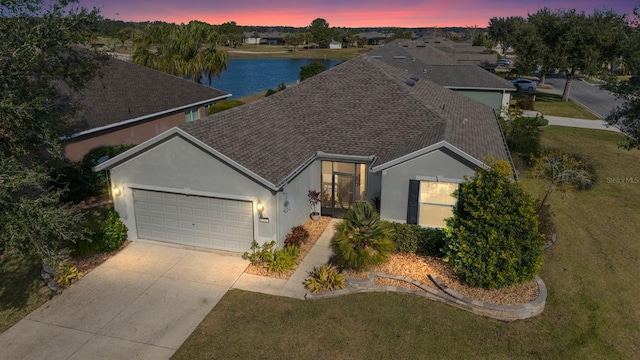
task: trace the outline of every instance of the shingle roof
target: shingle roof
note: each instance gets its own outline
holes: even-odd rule
[[[78,118],[78,124],[74,132],[79,132],[106,126],[173,109],[186,108],[194,104],[231,95],[227,93],[178,77],[154,70],[126,61],[110,58],[107,63],[102,69],[102,76],[94,79],[78,94],[74,96],[83,106]]]
[[[453,88],[474,88],[497,89],[514,91],[516,90],[512,83],[475,65],[469,64],[464,61],[460,61],[436,48],[428,46],[423,47],[415,46],[421,42],[408,42],[414,45],[404,47],[401,42],[394,41],[369,52],[368,55],[394,66],[422,76],[442,86]]]
[[[274,184],[279,185],[295,170],[319,151],[335,154],[362,156],[377,156],[379,165],[445,140],[480,161],[488,155],[501,159],[508,159],[498,122],[492,108],[423,79],[411,86],[404,83],[411,75],[402,70],[362,55],[306,80],[295,86],[263,99],[183,125],[182,129],[204,143]]]

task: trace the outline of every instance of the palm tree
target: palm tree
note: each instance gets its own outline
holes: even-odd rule
[[[215,45],[219,36],[212,26],[201,22],[193,21],[186,25],[164,24],[153,24],[148,26],[144,34],[137,38],[134,44],[133,61],[141,65],[178,76],[189,77],[198,83],[204,76],[209,83],[212,75],[219,77],[223,69],[228,67],[228,55],[226,51],[217,49]]]
[[[336,234],[331,241],[331,246],[335,256],[335,260],[339,266],[359,270],[365,269],[382,263],[387,260],[389,254],[394,248],[391,236],[393,231],[387,222],[381,221],[380,217],[371,204],[364,202],[356,202],[351,209],[345,216],[342,223],[336,226]]]

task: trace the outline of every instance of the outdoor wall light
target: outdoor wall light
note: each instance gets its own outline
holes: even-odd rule
[[[122,191],[120,187],[116,186],[115,185],[112,189],[112,193],[114,197],[120,197],[118,196],[122,195]]]
[[[257,205],[256,206],[257,211],[259,214],[260,218],[264,217],[263,216],[264,208],[264,206],[261,201],[258,201]]]

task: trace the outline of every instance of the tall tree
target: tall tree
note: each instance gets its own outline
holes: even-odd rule
[[[225,46],[236,47],[237,45],[242,43],[244,33],[242,27],[239,26],[233,21],[227,22],[218,26],[218,30],[219,34],[226,37],[224,42]]]
[[[495,17],[490,19],[488,29],[489,38],[497,42],[501,47],[503,55],[505,55],[508,49],[513,48],[517,40],[515,36],[516,30],[519,24],[525,21],[522,17],[517,17],[497,18]]]
[[[202,22],[193,21],[186,25],[164,24],[152,24],[147,27],[145,32],[134,43],[133,61],[141,65],[179,76],[190,77],[198,83],[204,76],[209,82],[212,75],[220,76],[222,70],[226,69],[228,64],[228,55],[226,51],[216,48],[215,44],[219,40],[219,36],[212,26]]]
[[[103,62],[103,57],[81,44],[88,44],[97,27],[99,16],[97,9],[91,11],[77,6],[77,0],[17,0],[13,1],[0,1],[0,82],[2,89],[0,96],[0,251],[5,250],[39,255],[44,262],[52,262],[62,250],[64,243],[83,237],[79,227],[81,219],[76,210],[60,203],[61,191],[52,190],[50,172],[63,157],[60,139],[72,129],[77,106],[70,101],[69,93],[81,89],[85,83],[95,76]]]
[[[612,76],[604,88],[612,92],[625,101],[622,105],[617,107],[605,118],[605,122],[609,125],[618,127],[623,133],[627,135],[627,139],[621,146],[627,149],[640,149],[640,78],[636,75],[628,80],[622,81],[617,78]],[[635,16],[629,21],[622,44],[623,52],[619,62],[623,65],[623,69],[637,74],[640,70],[640,31],[639,27],[640,17],[639,8],[635,8],[633,12]]]
[[[298,51],[298,49],[299,45],[303,44],[305,40],[304,35],[299,33],[288,33],[284,38],[285,43],[294,47],[294,51]]]
[[[321,47],[328,47],[328,46],[332,39],[333,34],[331,29],[329,28],[329,24],[326,20],[321,18],[317,18],[311,22],[309,27],[309,31],[313,37],[314,41]]]
[[[623,40],[627,31],[626,16],[607,10],[595,10],[592,14],[588,15],[583,12],[579,13],[575,9],[551,11],[546,7],[533,14],[529,14],[526,23],[515,25],[513,30],[507,32],[514,37],[512,38],[498,31],[506,27],[499,18],[495,23],[495,36],[506,36],[518,54],[519,60],[518,68],[527,72],[540,67],[542,84],[548,73],[559,71],[565,75],[566,81],[562,97],[562,101],[568,101],[573,80],[578,75],[600,75],[608,70],[608,65],[616,62],[624,51]]]

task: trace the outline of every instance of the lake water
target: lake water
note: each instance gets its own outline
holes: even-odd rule
[[[244,97],[276,88],[281,83],[287,85],[296,83],[299,78],[300,68],[313,62],[317,62],[323,64],[326,70],[342,62],[342,60],[286,59],[230,59],[228,62],[228,69],[223,71],[220,78],[213,76],[211,80],[211,84],[207,84],[204,78],[201,82],[212,87],[232,94],[231,99]]]

